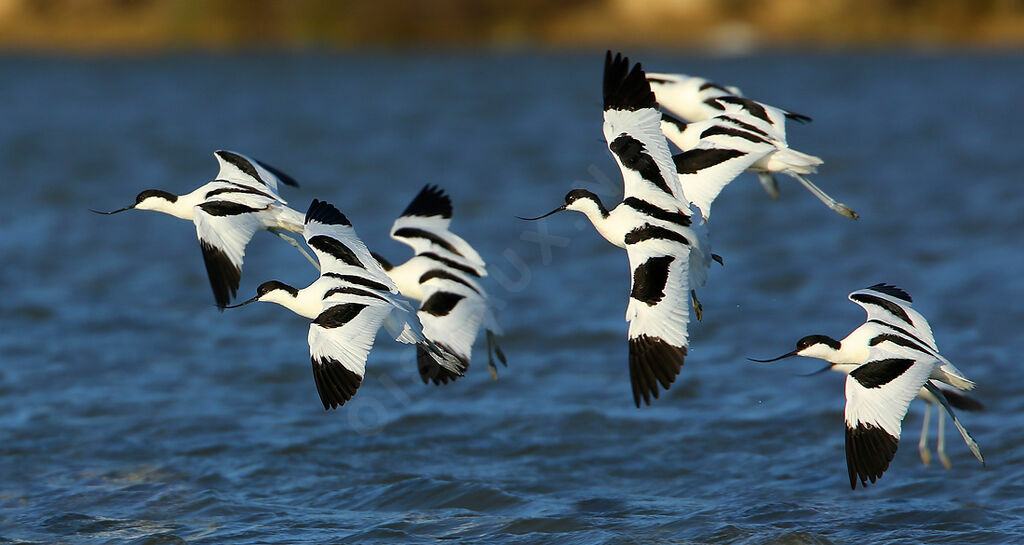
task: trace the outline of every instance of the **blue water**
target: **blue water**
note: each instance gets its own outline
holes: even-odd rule
[[[603,51],[564,54],[401,54],[182,56],[94,59],[7,56],[0,59],[0,257],[0,543],[647,543],[1018,543],[1024,540],[1024,402],[1018,379],[1024,319],[1024,197],[1020,191],[1024,76],[1020,54],[787,54],[726,58],[638,54],[650,69],[691,72],[740,86],[759,99],[813,116],[813,124],[789,127],[791,145],[826,159],[816,182],[862,214],[856,223],[831,212],[789,179],[774,203],[748,174],[727,187],[714,207],[712,243],[725,260],[700,292],[705,318],[691,327],[690,356],[676,385],[650,408],[633,408],[626,361],[627,258],[571,214],[527,224],[513,218],[552,210],[570,187],[588,187],[613,204],[620,195],[618,172],[602,141],[600,83]],[[297,209],[324,198],[345,211],[369,246],[398,261],[409,251],[385,236],[391,222],[423,184],[437,182],[453,194],[454,226],[488,259],[510,364],[493,383],[479,358],[464,379],[445,387],[424,386],[417,376],[411,350],[381,337],[369,358],[367,377],[353,402],[337,411],[323,412],[310,373],[305,321],[272,304],[216,311],[191,224],[142,211],[104,217],[86,211],[125,207],[142,188],[188,191],[216,174],[213,149],[241,150],[287,171],[304,184],[284,194]],[[843,336],[864,319],[846,293],[883,280],[906,288],[931,322],[943,352],[975,380],[988,412],[959,415],[985,451],[987,468],[977,464],[952,428],[946,433],[953,471],[921,465],[916,449],[923,408],[915,401],[904,425],[904,444],[878,484],[851,492],[846,475],[842,429],[843,377],[836,373],[804,378],[818,362],[798,359],[760,367],[744,358],[782,355],[807,333]],[[272,278],[303,286],[316,274],[293,249],[262,233],[249,246],[241,294]]]

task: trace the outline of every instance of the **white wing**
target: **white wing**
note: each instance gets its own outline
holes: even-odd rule
[[[658,383],[667,390],[681,369],[687,352],[690,292],[689,279],[689,246],[681,241],[682,236],[665,228],[646,225],[626,236],[627,249],[631,270],[630,296],[625,317],[629,324],[630,373],[635,403],[639,408],[641,398],[649,405],[651,394],[655,399],[659,397]]]
[[[424,298],[417,315],[423,328],[424,336],[441,348],[457,357],[461,363],[463,372],[468,366],[471,358],[472,346],[487,310],[486,302],[481,295],[465,285],[448,279],[436,278],[422,283]],[[441,368],[433,358],[425,358],[420,353],[418,359],[421,376],[424,381],[432,380],[435,384],[446,383],[457,376]]]
[[[317,389],[325,410],[341,406],[354,396],[365,373],[365,363],[377,331],[392,310],[392,305],[384,300],[375,301],[371,298],[348,295],[336,295],[325,299],[323,312],[310,324],[308,337],[313,373]]]
[[[702,122],[689,124],[682,128],[670,119],[662,119],[662,129],[666,136],[684,152],[672,157],[684,196],[697,207],[706,220],[710,217],[711,205],[727,184],[756,163],[776,151],[777,147],[760,134],[741,128],[726,118],[713,118]]]
[[[876,322],[892,331],[882,335],[892,341],[900,342],[928,353],[938,359],[941,363],[939,376],[935,377],[959,389],[973,389],[975,385],[954,365],[939,353],[931,328],[926,319],[912,307],[912,299],[904,290],[888,284],[881,283],[850,293],[848,298],[866,310],[868,322]]]
[[[845,411],[847,464],[851,487],[855,489],[858,478],[864,487],[868,480],[875,482],[886,470],[896,451],[901,431],[901,424],[910,404],[940,362],[930,355],[888,342],[883,342],[871,348],[868,361],[850,372],[845,387],[847,401]]]
[[[705,103],[706,99],[729,95],[742,96],[741,91],[735,87],[719,85],[704,78],[677,74],[648,73],[647,77],[660,105],[686,120],[691,122],[702,121],[720,113],[717,109]]]
[[[271,166],[236,152],[225,150],[218,150],[213,153],[219,164],[219,171],[216,179],[251,186],[257,185],[269,188],[282,203],[287,202],[276,195],[278,188],[278,182],[293,186],[299,185],[293,178]]]
[[[264,209],[237,202],[213,200],[196,205],[194,221],[208,275],[218,306],[223,309],[237,292],[246,246],[256,231],[262,229],[263,225],[257,214]]]
[[[336,208],[328,203],[314,199],[306,213],[304,235],[307,244],[313,251],[319,261],[322,274],[331,273],[338,275],[363,277],[374,284],[372,289],[379,289],[398,294],[397,288],[357,235],[349,220]]]
[[[610,50],[606,57],[604,76],[604,120],[603,131],[607,144],[622,172],[624,184],[624,200],[633,197],[667,210],[688,206],[673,167],[667,142],[661,131],[661,115],[657,108],[657,103],[639,63],[630,70],[629,59],[617,54],[613,59]]]
[[[470,244],[448,229],[451,220],[452,210],[450,198],[438,186],[426,185],[393,224],[390,235],[394,239],[410,246],[417,255],[431,253],[465,265],[475,270],[477,276],[486,276],[485,262]]]

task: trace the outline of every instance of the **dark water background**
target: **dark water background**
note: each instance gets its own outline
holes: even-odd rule
[[[691,72],[740,86],[751,96],[813,116],[812,125],[790,127],[790,143],[827,161],[815,181],[862,214],[857,223],[833,214],[790,179],[773,203],[749,174],[730,184],[714,207],[713,243],[725,260],[701,292],[705,319],[692,327],[690,357],[674,388],[649,408],[633,408],[626,364],[627,258],[571,214],[528,225],[512,218],[552,210],[570,187],[589,187],[614,204],[620,195],[619,174],[601,139],[600,51],[565,54],[403,54],[179,56],[106,59],[0,57],[0,257],[0,543],[681,543],[1018,543],[1024,540],[1024,401],[1018,379],[1024,319],[1022,152],[1024,61],[1020,54],[794,54],[728,58],[636,54],[651,70]],[[144,211],[103,218],[86,211],[126,206],[142,188],[188,191],[215,175],[214,148],[237,149],[276,165],[303,182],[284,196],[302,210],[316,196],[346,211],[367,244],[397,261],[409,253],[386,236],[390,223],[425,182],[450,190],[456,206],[454,226],[488,258],[510,364],[493,383],[479,358],[466,378],[442,388],[420,384],[410,349],[380,338],[368,361],[368,376],[352,404],[324,413],[311,380],[305,321],[272,304],[221,313],[214,308],[191,224]],[[760,367],[744,359],[782,354],[809,332],[842,337],[864,319],[846,293],[882,280],[905,287],[931,322],[942,351],[975,380],[988,412],[960,415],[986,452],[988,467],[977,464],[952,428],[947,433],[953,471],[922,465],[915,450],[923,407],[916,401],[904,425],[904,444],[879,484],[851,493],[847,482],[842,431],[843,378],[837,374],[797,377],[818,367],[808,359]],[[249,247],[241,294],[270,278],[304,286],[315,273],[293,249],[260,233]]]

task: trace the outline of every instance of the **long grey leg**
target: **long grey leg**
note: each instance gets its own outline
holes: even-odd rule
[[[949,414],[954,424],[962,436],[970,450],[979,461],[984,465],[984,460],[979,446],[962,425],[957,418],[944,394],[935,386],[930,381],[926,381],[924,387],[936,397]]]
[[[800,174],[792,173],[792,176],[798,180],[802,184],[816,197],[834,211],[846,217],[853,219],[858,219],[858,214],[846,205],[837,201],[815,185],[807,178]]]
[[[937,452],[940,460],[946,470],[951,470],[951,464],[945,452],[944,429],[945,426],[944,421],[944,415],[940,412],[938,412],[938,429]]]
[[[320,269],[320,266],[313,256],[310,255],[300,244],[300,243],[290,236],[276,229],[269,229],[270,232],[278,236],[294,247],[316,268],[319,273]]]
[[[918,445],[919,450],[919,454],[924,465],[929,467],[930,463],[930,453],[927,442],[927,438],[930,421],[930,416],[932,405],[930,402],[925,402],[926,407],[924,414],[922,428]],[[939,417],[941,420],[942,416],[940,411]]]
[[[493,380],[498,380],[497,367],[494,362],[494,357],[497,356],[498,360],[507,368],[507,362],[504,354],[497,343],[495,334],[489,328],[486,332],[488,360],[489,371]]]

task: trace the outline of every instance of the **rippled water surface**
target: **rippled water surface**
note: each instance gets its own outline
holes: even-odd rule
[[[102,59],[0,57],[0,182],[5,207],[0,222],[0,542],[53,543],[674,543],[1017,543],[1024,540],[1024,402],[1019,383],[1024,284],[1020,55],[879,54],[721,58],[639,55],[650,69],[696,73],[739,86],[757,98],[813,116],[813,124],[789,127],[790,143],[827,161],[815,181],[862,214],[856,223],[834,214],[789,179],[774,203],[747,174],[728,187],[714,207],[713,248],[726,259],[701,291],[704,320],[691,326],[691,351],[677,384],[650,408],[632,407],[623,317],[628,289],[627,259],[573,214],[527,224],[512,217],[548,212],[572,186],[591,189],[613,204],[621,194],[618,172],[601,139],[600,51],[569,54],[292,55]],[[353,402],[337,411],[323,412],[310,375],[305,320],[271,304],[218,313],[214,306],[191,224],[145,211],[98,217],[87,210],[125,207],[142,188],[188,191],[214,176],[216,148],[239,149],[289,172],[304,184],[283,194],[298,209],[316,197],[341,207],[370,246],[396,261],[409,251],[386,236],[391,222],[424,183],[440,183],[455,199],[454,225],[488,259],[510,364],[493,383],[478,357],[468,376],[445,388],[419,382],[411,350],[381,337],[369,358],[367,377]],[[882,280],[905,287],[931,322],[944,353],[974,379],[988,412],[960,414],[986,453],[987,467],[980,467],[951,428],[948,435],[953,470],[922,466],[915,448],[923,411],[916,401],[904,425],[904,444],[880,483],[851,493],[844,460],[841,375],[797,376],[818,368],[810,359],[759,367],[744,358],[778,356],[810,332],[842,337],[864,319],[846,293]],[[292,248],[260,233],[249,247],[241,294],[270,278],[304,286],[316,274]]]

